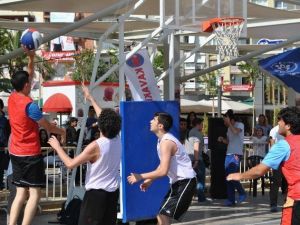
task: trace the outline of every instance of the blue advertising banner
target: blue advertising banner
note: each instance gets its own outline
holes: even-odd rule
[[[300,93],[300,48],[298,48],[264,59],[260,60],[259,62],[259,66],[263,69],[268,72],[273,76],[277,78],[283,82],[283,83],[289,87],[294,89],[296,92]]]
[[[179,105],[177,101],[134,101],[130,102],[121,102],[120,106],[120,110],[122,118],[122,168],[121,172],[122,182],[121,210],[123,223],[130,221],[134,221],[155,218],[159,211],[163,199],[169,188],[169,181],[167,177],[156,179],[146,192],[142,192],[139,187],[141,182],[131,185],[127,182],[127,177],[131,172],[140,173],[148,172],[156,169],[159,164],[159,159],[157,153],[157,143],[158,139],[156,135],[150,131],[150,122],[153,118],[155,112],[168,112],[173,118],[173,128],[169,131],[179,138]]]

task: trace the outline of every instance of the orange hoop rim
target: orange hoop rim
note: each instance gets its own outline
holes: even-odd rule
[[[219,18],[219,21],[212,22],[211,24],[230,25],[228,26],[235,25],[239,25],[243,23],[244,22],[244,18],[238,17],[225,17],[223,18]]]
[[[214,27],[225,26],[229,26],[238,25],[242,24],[245,20],[244,18],[240,17],[217,17],[203,22],[202,25],[202,31],[205,32],[212,32],[214,31]]]

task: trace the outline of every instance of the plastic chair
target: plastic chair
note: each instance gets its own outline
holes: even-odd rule
[[[256,197],[257,195],[257,183],[258,179],[261,179],[261,181],[262,195],[264,195],[265,185],[265,176],[262,176],[262,177],[250,180],[249,194],[250,192],[251,194],[252,184],[253,186],[253,197]],[[249,169],[256,166],[257,165],[262,161],[263,157],[255,155],[254,155],[247,157],[247,165]]]

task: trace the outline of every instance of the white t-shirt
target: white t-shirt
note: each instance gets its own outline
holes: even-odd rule
[[[105,137],[101,137],[98,139],[96,141],[100,149],[100,157],[96,162],[92,163],[87,163],[86,182],[85,186],[86,190],[95,189],[100,189],[104,190],[108,192],[113,192],[119,188],[120,180],[121,180],[120,175],[121,146],[121,141],[119,136],[112,139],[109,139]]]
[[[232,154],[243,155],[243,149],[244,131],[244,124],[240,122],[235,122],[235,124],[233,125],[235,128],[239,128],[241,130],[238,134],[234,134],[231,130],[229,127],[227,131],[228,145],[227,150],[227,154]]]
[[[270,136],[275,142],[275,143],[279,141],[279,140],[283,140],[284,138],[283,136],[278,133],[279,129],[279,125],[278,125],[274,127],[273,127],[270,132]]]
[[[184,147],[188,155],[193,157],[194,155],[194,145],[193,147],[194,142],[189,140],[189,139],[190,138],[186,139],[184,143]]]
[[[160,142],[164,140],[169,140],[173,141],[176,145],[177,146],[177,150],[174,156],[171,156],[170,165],[169,170],[167,175],[168,175],[170,183],[172,184],[179,180],[188,179],[194,178],[196,174],[195,173],[192,167],[192,164],[190,159],[184,147],[179,141],[179,140],[169,133],[166,133],[158,143],[157,146],[157,150],[159,158],[160,158]]]
[[[263,136],[259,138],[254,136],[254,137],[251,138],[253,143],[253,149],[249,152],[249,156],[253,156],[253,155],[257,156],[261,156],[263,159],[266,153],[267,136]]]

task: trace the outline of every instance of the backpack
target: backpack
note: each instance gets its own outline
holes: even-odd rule
[[[57,217],[58,221],[62,224],[71,225],[78,225],[80,210],[82,201],[78,196],[74,196],[74,197],[69,203],[65,209],[65,206],[66,202],[63,203],[60,211],[58,212]]]
[[[203,151],[202,152],[202,156],[205,167],[208,168],[210,167],[210,158],[208,154]]]
[[[5,147],[7,146],[8,138],[7,129],[8,121],[5,116],[0,116],[0,147]]]

